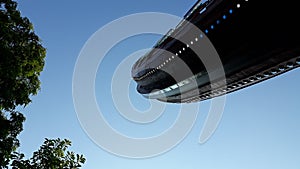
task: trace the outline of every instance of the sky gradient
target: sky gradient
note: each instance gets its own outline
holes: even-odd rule
[[[32,103],[23,110],[26,120],[23,131],[20,136],[21,146],[19,150],[29,156],[42,144],[45,138],[69,138],[72,142],[71,150],[84,154],[87,160],[82,169],[171,169],[193,168],[218,169],[230,168],[235,169],[264,169],[268,168],[277,169],[287,168],[292,169],[298,169],[300,165],[300,124],[299,101],[300,69],[294,70],[269,80],[227,95],[225,108],[222,119],[218,128],[212,137],[204,144],[198,144],[199,135],[209,109],[210,101],[205,101],[200,104],[200,111],[195,125],[187,137],[173,149],[156,157],[145,159],[132,159],[115,156],[102,149],[92,141],[81,127],[74,108],[72,94],[72,81],[75,64],[81,50],[86,42],[92,34],[105,25],[114,20],[127,15],[142,12],[162,12],[182,17],[185,13],[195,2],[190,0],[162,1],[156,0],[139,2],[126,0],[120,1],[100,1],[92,0],[83,2],[66,0],[62,1],[46,1],[31,0],[27,1],[19,1],[19,8],[23,16],[27,16],[34,25],[35,31],[40,37],[44,46],[47,50],[46,63],[44,70],[41,75],[41,90],[38,95],[32,97]],[[157,121],[147,125],[139,125],[131,123],[121,117],[113,105],[110,95],[111,79],[114,71],[121,61],[134,52],[138,50],[152,47],[160,36],[156,35],[145,34],[126,39],[115,46],[105,58],[96,78],[96,93],[97,101],[103,110],[105,118],[117,131],[131,136],[142,137],[149,137],[160,133],[170,126],[175,121],[180,106],[168,104],[165,112]],[[131,83],[130,88],[130,97],[133,104],[142,110],[146,110],[150,103],[135,92],[135,83]]]

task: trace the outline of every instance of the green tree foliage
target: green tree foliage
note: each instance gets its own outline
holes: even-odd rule
[[[19,105],[27,105],[31,101],[29,97],[36,94],[40,87],[39,75],[44,66],[44,60],[46,52],[45,48],[41,44],[39,37],[33,32],[33,27],[28,18],[22,17],[20,13],[17,9],[17,3],[11,0],[0,0],[0,109],[9,110],[13,109]]]
[[[23,125],[22,123],[24,122],[25,118],[21,113],[15,111],[11,111],[9,117],[6,117],[4,113],[0,111],[1,115],[0,116],[0,168],[6,167],[9,164],[12,157],[12,152],[16,150],[19,146],[20,144],[18,139],[17,138],[18,134],[23,130]]]
[[[44,59],[46,55],[46,50],[42,45],[38,36],[34,33],[33,26],[29,19],[21,16],[20,12],[17,8],[17,3],[12,0],[0,0],[0,168],[7,168],[9,167],[27,169],[45,169],[78,168],[86,161],[82,155],[75,154],[66,150],[72,143],[68,140],[59,140],[61,139],[51,140],[47,139],[38,151],[34,153],[33,157],[28,160],[24,160],[24,154],[14,152],[20,145],[19,140],[16,138],[23,129],[23,122],[26,120],[22,113],[16,111],[17,106],[27,106],[31,101],[30,97],[37,94],[40,88],[40,82],[39,77],[44,65]]]
[[[13,169],[29,169],[27,168],[34,169],[78,169],[85,161],[85,157],[84,159],[83,155],[76,154],[73,152],[67,151],[68,147],[71,146],[71,141],[70,141],[66,139],[63,140],[59,139],[46,139],[44,143],[40,148],[39,150],[33,153],[33,157],[32,157],[28,160],[23,160],[24,156],[25,155],[16,153],[17,158],[13,161],[12,165]]]
[[[7,165],[11,158],[11,153],[19,146],[19,142],[17,136],[23,129],[22,123],[24,122],[25,118],[21,113],[15,111],[15,108],[20,105],[26,106],[31,101],[29,96],[37,94],[37,93],[40,88],[39,76],[44,66],[44,60],[46,52],[45,48],[41,44],[39,37],[33,32],[33,27],[28,18],[22,17],[20,13],[17,9],[17,3],[11,0],[0,0],[0,128],[0,167],[3,167]]]

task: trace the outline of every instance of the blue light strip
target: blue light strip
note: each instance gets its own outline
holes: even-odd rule
[[[232,7],[231,9],[228,10],[228,14],[233,14],[234,11]],[[228,16],[227,14],[224,14],[222,17],[223,20],[226,20]],[[213,23],[211,26],[210,24],[210,28],[212,31],[215,27]],[[241,4],[239,3],[235,6],[238,8],[242,7],[241,6]],[[221,20],[217,20],[216,23],[218,26],[221,22]],[[205,33],[208,34],[209,32],[208,28],[207,30],[206,28]],[[246,2],[249,0],[245,0]]]

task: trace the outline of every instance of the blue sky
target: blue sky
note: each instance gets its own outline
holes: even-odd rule
[[[33,102],[24,111],[27,118],[25,123],[24,130],[20,136],[21,144],[20,150],[28,156],[41,145],[45,138],[69,138],[73,143],[71,150],[84,154],[87,159],[83,169],[136,169],[140,168],[149,169],[157,168],[170,169],[194,168],[217,169],[231,168],[236,169],[268,168],[277,169],[285,168],[294,169],[300,167],[300,127],[299,100],[300,70],[294,70],[254,86],[227,95],[225,108],[222,119],[218,128],[212,137],[204,144],[198,144],[198,137],[208,112],[210,101],[205,101],[200,104],[200,111],[195,125],[188,136],[173,149],[159,156],[146,159],[134,159],[119,157],[109,153],[101,148],[91,140],[81,127],[74,108],[72,94],[72,81],[75,64],[82,47],[92,34],[108,23],[123,16],[140,12],[161,12],[181,16],[196,2],[183,0],[169,1],[154,0],[150,1],[131,1],[127,0],[119,1],[100,1],[92,0],[83,2],[66,0],[62,1],[46,1],[30,0],[19,2],[19,8],[24,16],[28,17],[34,25],[36,33],[41,37],[43,44],[47,49],[46,65],[41,75],[42,88],[37,96],[32,97]],[[98,104],[102,106],[107,121],[118,131],[132,136],[147,137],[158,134],[172,124],[177,115],[178,105],[167,105],[166,111],[157,122],[146,125],[133,124],[121,118],[112,104],[109,91],[111,79],[114,70],[119,63],[129,55],[137,50],[152,47],[160,36],[149,34],[129,38],[115,46],[105,58],[104,63],[96,79],[96,92]],[[135,105],[141,109],[147,109],[149,105],[148,101],[137,94],[132,83],[130,87],[130,97]]]

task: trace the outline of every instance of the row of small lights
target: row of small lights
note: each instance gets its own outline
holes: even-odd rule
[[[146,75],[144,75],[140,77],[134,79],[136,80],[141,80],[154,73],[158,70],[163,68],[163,67],[174,59],[175,59],[175,57],[174,55],[172,56],[167,59],[161,64],[154,69],[153,69],[145,74]],[[180,54],[182,54],[186,49],[184,46],[181,51],[180,49],[178,52],[179,53],[174,54],[177,56]],[[195,41],[191,41],[189,45],[188,43],[186,46],[188,48],[195,43],[193,42]],[[227,19],[227,15],[225,13],[222,17],[223,20],[225,20]],[[209,28],[213,30],[216,27],[212,24]],[[227,12],[230,14],[234,13],[233,12],[233,9],[231,9]],[[236,6],[238,8],[242,7],[240,6],[242,5],[238,3]],[[198,42],[199,40],[197,36],[194,40],[196,41],[194,42]],[[207,33],[208,35],[209,31],[207,28],[205,31],[206,35]],[[220,24],[220,20],[217,20],[216,23],[218,25]],[[198,37],[202,38],[204,37],[203,34],[199,34],[201,35]],[[246,2],[249,0],[245,0]]]
[[[218,96],[225,94],[229,91],[233,91],[237,89],[238,88],[244,87],[244,85],[249,85],[265,79],[268,78],[275,76],[280,73],[284,71],[287,71],[300,66],[300,57],[299,57],[293,62],[287,62],[286,64],[282,64],[276,68],[274,68],[263,73],[258,74],[242,80],[230,85],[217,90],[213,92],[209,92],[205,93],[200,96],[196,96],[192,98],[185,102],[191,103],[189,102],[195,102],[200,100],[204,100]]]

